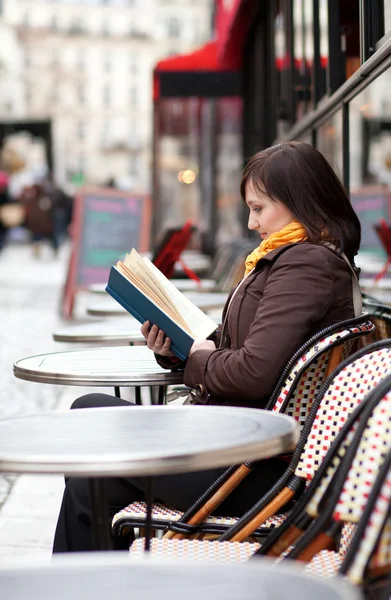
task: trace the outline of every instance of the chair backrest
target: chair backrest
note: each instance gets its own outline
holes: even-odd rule
[[[327,391],[321,399],[312,425],[306,436],[306,441],[295,471],[296,475],[310,481],[323,462],[332,443],[351,413],[378,384],[391,373],[391,340],[380,343],[376,343],[361,350],[354,354],[337,369],[326,387]],[[311,508],[317,504],[317,495],[321,494],[323,488],[319,488],[318,493],[314,499],[314,505],[309,505],[314,517],[317,513],[315,507]],[[332,475],[331,469],[328,478],[323,480],[324,488]]]
[[[362,583],[365,569],[374,550],[379,534],[379,520],[375,510],[374,515],[377,527],[367,519],[371,524],[366,536],[362,535],[365,524],[361,522],[364,515],[380,505],[375,503],[391,499],[391,486],[387,497],[383,486],[386,475],[382,466],[391,449],[391,355],[388,356],[389,373],[361,402],[347,420],[339,435],[330,448],[323,465],[313,480],[308,492],[305,511],[313,520],[295,546],[288,554],[289,558],[309,559],[314,553],[313,548],[320,550],[325,542],[329,543],[340,532],[343,523],[351,523],[357,528],[351,536],[349,548],[344,548],[345,557],[340,568],[340,573],[346,574],[352,582],[358,584]],[[366,371],[372,376],[373,365],[368,365],[364,371],[356,373],[354,384],[366,379]],[[384,525],[388,512],[388,508],[383,513],[380,528]]]
[[[374,329],[374,325],[365,315],[364,315],[335,324],[320,331],[301,346],[288,362],[281,375],[267,404],[266,409],[286,414],[295,418],[302,428],[310,411],[315,397],[325,379],[339,362],[349,356],[354,340],[370,334]],[[331,352],[338,350],[338,362],[332,365]]]
[[[286,546],[286,540],[289,540],[290,532],[299,523],[307,523],[312,520],[325,518],[327,524],[332,518],[334,506],[326,513],[324,505],[325,499],[329,500],[329,494],[337,503],[339,496],[335,497],[335,478],[344,459],[346,475],[350,466],[344,458],[351,449],[351,444],[363,414],[365,418],[369,418],[373,403],[379,401],[376,396],[369,402],[377,388],[389,381],[387,377],[391,372],[391,340],[386,340],[361,349],[342,363],[325,382],[320,390],[291,461],[296,476],[307,480],[309,484],[305,493],[279,531],[270,535],[259,553],[274,555]],[[311,537],[313,531],[310,527],[289,554],[291,558],[295,558]],[[298,529],[303,531],[307,526],[300,525]],[[323,526],[321,522],[314,528]],[[294,540],[300,534],[295,533]],[[380,393],[384,395],[383,386]]]
[[[363,303],[363,311],[374,324],[375,326],[375,331],[369,336],[363,340],[363,345],[382,339],[386,339],[391,337],[391,307],[385,305],[376,299],[363,293],[362,295]]]
[[[370,462],[370,475],[373,475],[371,488],[365,489],[365,496],[355,498],[352,507],[352,515],[346,515],[346,502],[344,506],[343,519],[356,522],[356,529],[339,571],[355,584],[360,584],[364,581],[368,568],[372,575],[384,572],[386,567],[391,568],[391,441],[390,430],[388,430],[388,439],[387,450],[383,447],[383,451]],[[367,487],[368,473],[364,473],[365,487]],[[387,402],[391,405],[391,392],[387,396]],[[361,481],[358,485],[359,491],[363,489]],[[390,411],[388,411],[388,419],[390,419]],[[364,462],[367,467],[369,461]],[[357,470],[353,475],[357,476]]]

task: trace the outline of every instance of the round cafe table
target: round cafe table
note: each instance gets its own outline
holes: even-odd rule
[[[99,549],[110,549],[110,538],[103,477],[145,477],[147,510],[146,529],[146,550],[149,544],[153,495],[153,476],[197,471],[266,458],[294,450],[299,434],[296,420],[288,416],[257,409],[197,405],[173,407],[151,406],[136,406],[92,409],[21,417],[0,420],[0,472],[13,473],[63,473],[68,475],[89,477],[96,539]]]
[[[223,308],[228,297],[227,293],[190,292],[185,294],[188,299],[199,308],[204,311],[221,307]],[[124,316],[129,314],[124,308],[111,297],[103,297],[87,306],[87,314],[94,316]]]
[[[170,280],[175,286],[179,291],[184,292],[194,291],[199,292],[211,292],[216,286],[216,281],[212,279],[201,279],[200,282],[190,279],[186,278],[170,279]],[[106,282],[101,284],[92,284],[86,289],[90,292],[94,294],[106,294]]]
[[[304,600],[363,600],[364,596],[359,589],[340,577],[325,579],[312,577],[305,574],[298,564],[280,564],[273,566],[270,560],[263,558],[244,564],[196,564],[155,561],[150,559],[134,564],[130,563],[127,553],[110,554],[106,553],[97,554],[86,554],[55,556],[49,565],[41,566],[30,565],[7,567],[0,567],[0,587],[6,600],[42,600],[47,598],[59,600],[108,600],[128,600],[132,597],[142,600],[198,600],[203,597],[215,600],[290,600],[297,598]]]
[[[63,385],[109,387],[114,387],[115,395],[120,397],[120,387],[134,387],[136,392],[136,403],[141,404],[140,387],[145,386],[151,387],[157,386],[159,391],[158,403],[163,404],[166,385],[179,384],[183,383],[183,372],[170,371],[162,368],[157,364],[153,352],[145,346],[134,346],[132,347],[112,347],[85,349],[36,355],[20,359],[14,365],[14,375],[20,379],[36,382]]]
[[[74,343],[98,343],[102,345],[127,345],[140,342],[146,342],[140,331],[141,325],[135,318],[129,316],[127,321],[121,318],[67,326],[53,332],[52,336],[55,341]]]

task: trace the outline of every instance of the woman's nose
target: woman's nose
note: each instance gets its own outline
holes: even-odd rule
[[[255,220],[253,219],[251,215],[250,214],[248,221],[248,229],[253,230],[257,228],[257,224]]]

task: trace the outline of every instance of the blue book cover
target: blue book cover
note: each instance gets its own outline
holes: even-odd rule
[[[172,351],[182,360],[186,360],[194,340],[182,327],[175,322],[128,279],[118,271],[115,267],[111,267],[110,273],[106,290],[116,301],[141,323],[143,323],[148,320],[152,324],[156,324],[170,338]]]

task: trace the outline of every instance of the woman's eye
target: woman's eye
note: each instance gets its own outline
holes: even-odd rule
[[[254,210],[254,212],[259,213],[261,212],[262,208],[260,207],[255,207]]]

